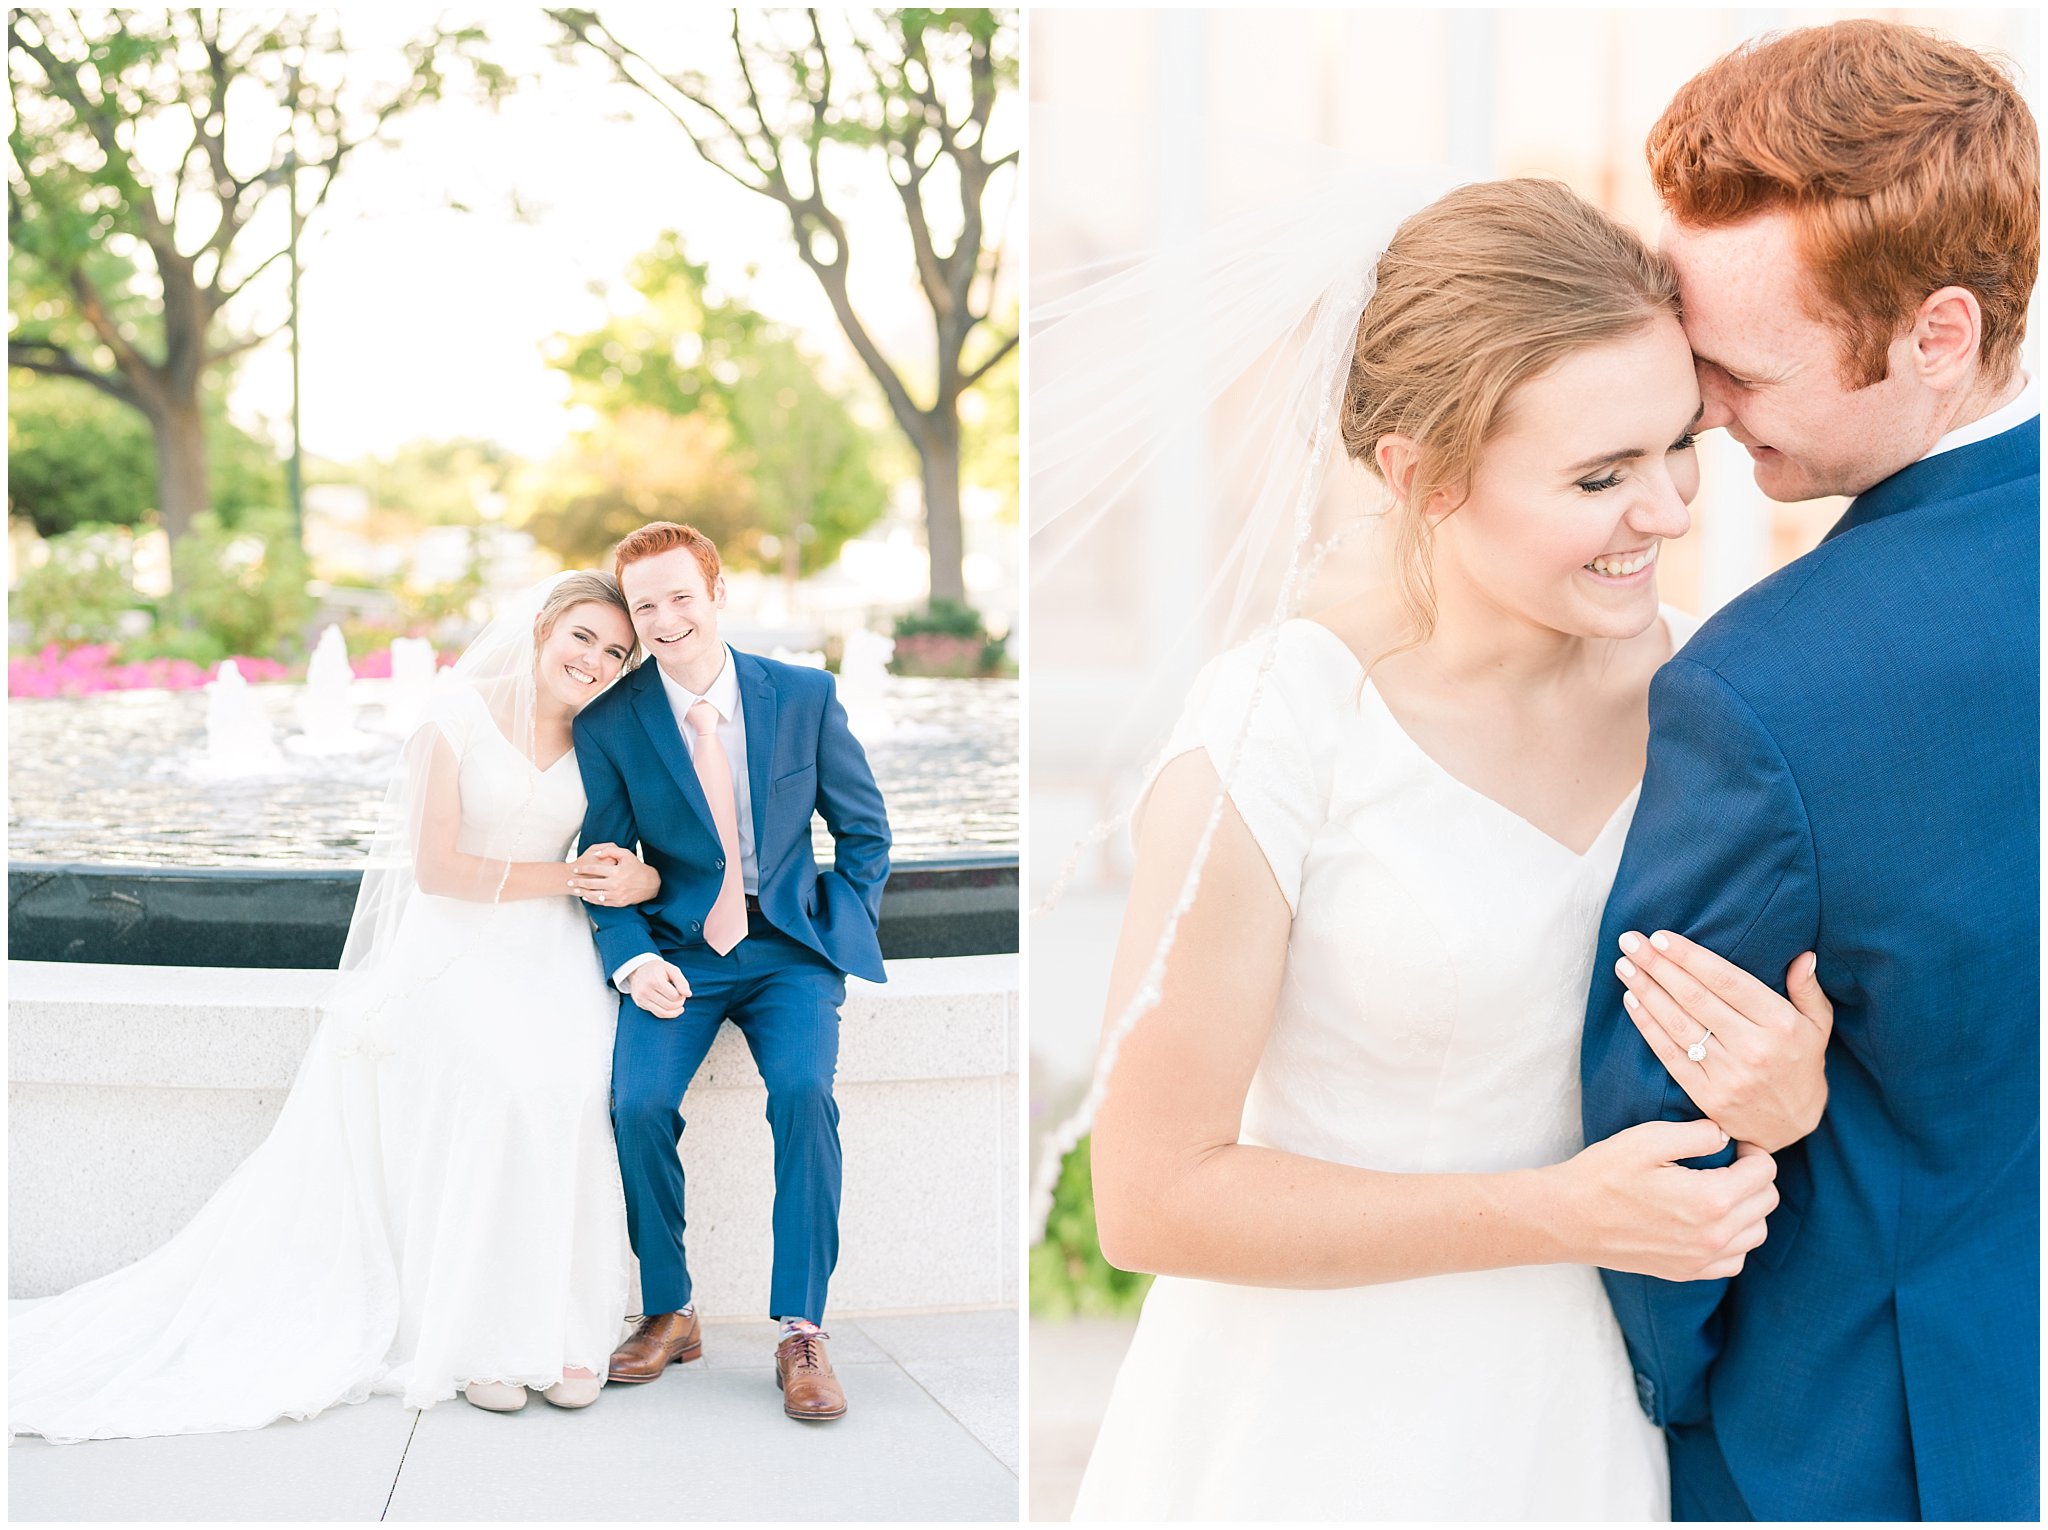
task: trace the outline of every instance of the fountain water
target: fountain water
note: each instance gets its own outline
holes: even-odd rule
[[[891,736],[897,726],[886,708],[884,692],[895,641],[862,627],[849,632],[845,638],[837,684],[837,696],[847,711],[850,729],[865,744]]]
[[[391,642],[391,678],[382,720],[382,731],[402,737],[409,735],[423,719],[435,676],[437,659],[433,644],[428,639],[399,637]]]
[[[276,770],[283,764],[270,720],[232,659],[222,660],[215,680],[209,683],[205,723],[208,751],[197,773],[213,779],[260,775]]]
[[[286,746],[296,755],[356,755],[375,745],[376,739],[354,727],[355,707],[350,695],[353,677],[340,627],[331,625],[322,632],[309,663],[307,681],[295,705],[302,732],[292,737]]]

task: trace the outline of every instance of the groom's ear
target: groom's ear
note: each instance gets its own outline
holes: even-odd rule
[[[1909,364],[1921,382],[1934,391],[1946,393],[1968,384],[1974,374],[1982,346],[1982,309],[1977,295],[1965,287],[1950,285],[1931,293],[1917,309],[1907,338]]]

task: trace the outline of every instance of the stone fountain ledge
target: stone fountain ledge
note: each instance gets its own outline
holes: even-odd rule
[[[335,972],[9,961],[9,1296],[43,1296],[133,1261],[174,1234],[268,1132],[306,1048]],[[1017,957],[989,955],[890,960],[887,986],[849,980],[837,1087],[845,1155],[841,1261],[833,1283],[833,1310],[848,1313],[1015,1303],[1018,1289],[1020,1047]],[[762,1082],[735,1028],[724,1028],[685,1100],[682,1155],[690,1187],[690,1262],[706,1317],[757,1317],[767,1294],[773,1161]]]

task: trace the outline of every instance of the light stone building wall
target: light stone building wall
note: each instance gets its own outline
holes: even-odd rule
[[[9,1296],[45,1296],[139,1258],[175,1234],[269,1131],[311,1037],[318,1006],[334,973],[9,962]],[[1014,955],[890,961],[887,986],[849,980],[837,1087],[845,1160],[840,1262],[832,1284],[832,1310],[845,1313],[1008,1304],[1018,1300],[1019,1009]],[[725,1027],[685,1100],[682,1155],[688,1180],[689,1251],[699,1308],[709,1317],[764,1315],[769,1280],[772,1153],[762,1082],[736,1029]]]

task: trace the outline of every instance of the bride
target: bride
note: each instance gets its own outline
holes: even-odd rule
[[[535,588],[490,624],[437,686],[427,720],[408,742],[385,802],[344,951],[342,975],[272,1133],[177,1236],[146,1259],[28,1308],[9,1320],[9,1431],[62,1441],[249,1429],[387,1392],[420,1409],[456,1395],[499,1412],[521,1407],[531,1387],[560,1407],[593,1402],[629,1302],[630,1253],[607,1106],[614,1008],[578,897],[638,903],[657,891],[658,877],[618,846],[597,846],[568,862],[585,806],[570,743],[573,716],[623,672],[637,646],[624,602],[609,575],[572,571]]]
[[[1578,1049],[1597,929],[1645,768],[1648,681],[1693,626],[1656,597],[1658,550],[1688,529],[1700,401],[1670,270],[1633,235],[1554,182],[1504,181],[1451,191],[1399,226],[1364,286],[1332,286],[1312,316],[1292,419],[1316,422],[1283,493],[1309,505],[1325,488],[1320,454],[1331,438],[1386,487],[1400,599],[1354,590],[1311,618],[1281,620],[1208,664],[1139,800],[1136,868],[1113,972],[1096,1099],[1092,1166],[1101,1245],[1112,1264],[1156,1273],[1079,1494],[1075,1518],[1668,1518],[1662,1437],[1638,1407],[1628,1359],[1595,1266],[1684,1280],[1730,1275],[1766,1237],[1776,1149],[1812,1128],[1825,1095],[1817,1045],[1760,1044],[1750,1066],[1720,1061],[1710,1120],[1652,1122],[1587,1147],[1580,1134]],[[1778,1037],[1787,1001],[1673,936],[1624,937],[1646,1037],[1685,987],[1671,972],[1740,980],[1734,1006]],[[1827,1001],[1801,984],[1802,1027],[1825,1035]],[[1033,401],[1038,439],[1062,442],[1063,414]],[[1056,304],[1053,319],[1122,311],[1093,297]],[[1741,1144],[1728,1167],[1684,1168],[1734,1136]]]

